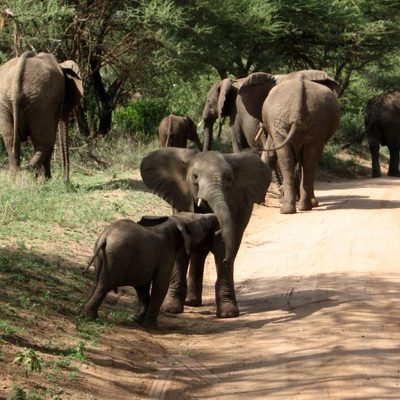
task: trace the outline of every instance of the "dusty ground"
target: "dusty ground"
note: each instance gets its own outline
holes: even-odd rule
[[[384,177],[377,179],[361,179],[336,183],[318,183],[316,193],[321,205],[318,209],[293,215],[280,215],[277,201],[271,201],[269,207],[257,206],[248,227],[236,262],[235,277],[241,316],[235,319],[221,320],[215,318],[213,285],[216,276],[211,258],[208,262],[204,294],[204,307],[186,308],[184,314],[160,316],[160,332],[147,332],[135,326],[118,329],[93,353],[93,363],[87,366],[78,383],[82,391],[96,399],[230,399],[398,399],[400,391],[400,180]]]

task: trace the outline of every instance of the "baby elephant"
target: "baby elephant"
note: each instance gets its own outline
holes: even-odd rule
[[[139,309],[135,319],[145,327],[157,327],[157,319],[160,307],[168,290],[172,270],[178,251],[184,248],[189,255],[192,246],[199,243],[209,235],[213,235],[218,226],[218,220],[214,214],[198,214],[186,212],[181,212],[169,217],[162,217],[157,220],[150,220],[143,219],[137,223],[127,219],[117,221],[110,225],[100,236],[95,243],[94,252],[84,273],[89,269],[90,265],[94,262],[95,270],[94,279],[87,302],[84,308],[84,314],[92,318],[97,318],[100,305],[110,290],[116,291],[119,286],[133,286],[137,292]]]

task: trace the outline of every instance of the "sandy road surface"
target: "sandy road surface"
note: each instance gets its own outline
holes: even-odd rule
[[[203,308],[186,308],[184,314],[176,316],[162,315],[160,319],[161,333],[151,335],[155,342],[168,350],[168,356],[159,361],[144,398],[158,399],[400,399],[400,181],[396,179],[378,178],[317,185],[317,193],[321,205],[317,210],[291,215],[280,215],[277,203],[271,207],[256,206],[236,261],[235,278],[241,316],[235,319],[219,320],[214,317],[214,269],[211,258],[207,267]],[[157,354],[148,354],[157,360]]]

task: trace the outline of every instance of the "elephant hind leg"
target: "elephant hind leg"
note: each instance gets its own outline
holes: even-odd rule
[[[84,314],[88,317],[94,319],[98,318],[98,310],[103,301],[111,289],[101,286],[97,285],[90,298],[86,304],[84,308]]]
[[[389,176],[398,177],[400,176],[399,167],[399,149],[391,147],[390,149],[389,147],[390,157],[388,175]]]
[[[298,203],[298,209],[302,211],[306,211],[318,206],[318,202],[315,197],[314,190],[314,183],[316,168],[321,155],[323,150],[323,145],[316,147],[314,143],[315,148],[311,147],[306,147],[303,151],[302,155],[302,159],[300,162],[301,173],[300,192],[300,197]]]
[[[49,179],[51,178],[50,165],[52,151],[39,150],[35,150],[35,152],[29,163],[29,168],[32,170],[36,171],[37,175],[42,175],[42,173],[44,174],[45,178]]]
[[[150,282],[146,284],[141,286],[135,286],[136,294],[137,292],[138,302],[138,309],[136,315],[134,316],[134,320],[139,323],[143,323],[146,313],[148,309],[150,296],[150,287],[151,283]]]

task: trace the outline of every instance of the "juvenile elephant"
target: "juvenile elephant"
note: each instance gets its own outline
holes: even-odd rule
[[[202,145],[199,138],[196,125],[190,117],[186,116],[179,116],[171,114],[161,120],[158,129],[160,147],[175,147],[186,148],[188,139],[196,143],[197,147],[202,151]]]
[[[367,104],[365,115],[365,130],[369,145],[372,161],[372,177],[380,177],[381,173],[379,159],[379,151],[380,145],[388,147],[390,154],[388,176],[400,177],[399,166],[400,136],[400,91],[390,91],[376,96],[370,99]]]
[[[186,280],[189,258],[183,252],[179,253],[172,275],[170,287],[162,309],[172,313],[183,313],[185,298],[188,305],[197,306],[202,305],[202,283],[205,259],[209,251],[213,252],[217,270],[216,292],[217,316],[223,318],[239,316],[239,312],[235,294],[233,273],[234,261],[240,245],[243,233],[249,221],[254,203],[262,203],[271,180],[271,170],[258,156],[250,151],[232,154],[224,154],[216,151],[202,152],[192,149],[163,148],[149,154],[142,161],[140,169],[143,180],[147,187],[165,200],[177,211],[187,211],[199,213],[212,212],[217,216],[220,227],[212,242],[194,250],[190,260],[188,287]]]
[[[50,163],[53,149],[56,139],[58,127],[63,158],[64,180],[69,181],[68,130],[68,121],[69,115],[81,98],[83,93],[83,87],[78,66],[71,59],[59,64],[53,55],[45,53],[26,52],[21,56],[10,60],[0,68],[0,128],[8,154],[10,173],[15,174],[20,168],[20,143],[30,138],[34,150],[34,154],[28,165],[39,173],[44,167],[44,174],[45,178],[51,178]]]
[[[301,178],[299,192],[298,210],[310,210],[318,205],[314,192],[314,181],[316,168],[323,151],[324,145],[337,129],[340,119],[340,111],[337,96],[332,90],[325,86],[309,80],[301,74],[296,74],[291,78],[286,80],[271,90],[263,105],[262,112],[262,120],[268,135],[267,148],[276,148],[277,162],[283,178],[283,191],[284,195],[281,213],[286,214],[296,213],[296,191],[295,178],[296,164],[298,164]],[[276,160],[272,152],[271,159],[266,158],[272,168]]]
[[[110,225],[100,236],[96,242],[93,256],[84,272],[85,273],[94,261],[95,267],[95,275],[93,283],[84,311],[85,315],[92,318],[97,318],[100,305],[108,293],[112,290],[116,291],[119,286],[133,286],[137,292],[139,307],[136,317],[137,321],[148,327],[157,327],[157,319],[160,307],[168,289],[171,273],[178,252],[182,247],[189,254],[192,246],[199,243],[214,232],[218,225],[216,216],[212,214],[198,214],[183,212],[173,216],[161,218],[160,221],[143,221],[136,223],[128,219],[120,220]]]

